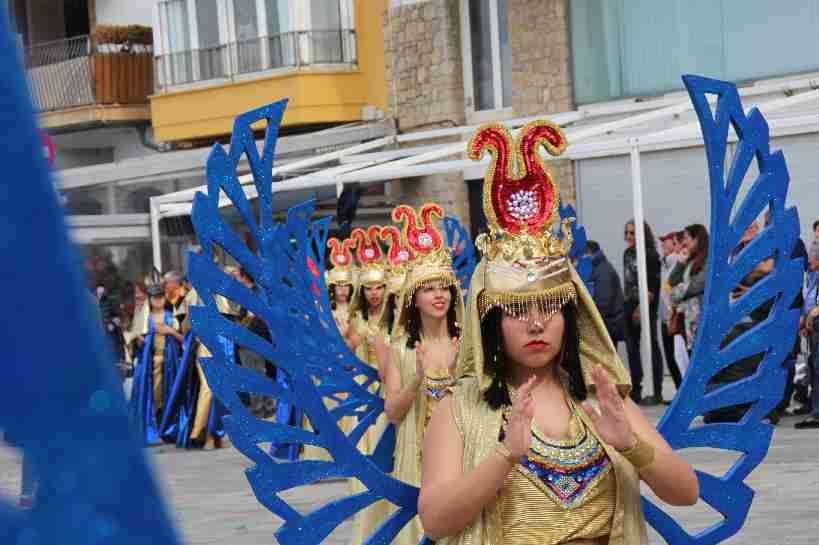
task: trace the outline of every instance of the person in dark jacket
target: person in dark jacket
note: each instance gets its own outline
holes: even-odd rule
[[[636,403],[644,405],[658,405],[663,403],[662,389],[663,373],[663,361],[658,338],[657,323],[660,297],[661,271],[659,255],[651,228],[644,221],[644,227],[649,305],[649,318],[652,362],[653,396],[642,398],[642,389],[643,371],[640,353],[641,325],[639,310],[639,296],[635,225],[634,220],[630,220],[624,226],[624,236],[627,246],[623,255],[624,287],[624,318],[629,365],[632,381],[631,397]]]
[[[624,308],[624,297],[620,279],[614,268],[608,260],[596,241],[587,241],[586,254],[591,258],[592,270],[587,286],[597,307],[600,312],[611,339],[616,346],[618,342],[625,340]]]

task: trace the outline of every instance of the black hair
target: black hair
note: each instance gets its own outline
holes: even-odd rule
[[[587,252],[591,253],[595,253],[599,251],[600,249],[600,244],[593,240],[588,240],[586,244],[586,248]]]
[[[396,294],[392,293],[389,293],[384,304],[386,305],[384,311],[386,314],[386,319],[387,333],[392,334],[393,323],[395,318],[395,310],[397,298]]]
[[[708,256],[710,241],[708,232],[706,227],[700,224],[693,224],[685,227],[684,232],[688,233],[689,237],[697,241],[696,252],[688,257],[692,266],[690,271],[694,274],[698,274],[705,266]]]
[[[407,348],[414,348],[416,342],[421,342],[422,325],[420,311],[415,303],[415,293],[408,311],[406,331],[407,331]],[[451,338],[460,336],[460,330],[457,321],[456,313],[458,293],[454,285],[448,287],[451,296],[450,303],[447,313],[447,322],[448,333]]]
[[[483,396],[492,409],[497,410],[506,405],[512,405],[507,384],[507,369],[501,324],[504,312],[499,308],[494,308],[487,313],[481,324],[481,332],[483,348],[484,370],[492,379],[490,386]],[[565,323],[563,339],[563,356],[560,364],[562,369],[568,374],[569,392],[572,397],[579,401],[585,400],[588,394],[587,388],[583,379],[580,360],[579,333],[577,322],[577,310],[574,304],[568,303],[561,308]]]
[[[647,255],[650,257],[654,255],[658,255],[656,245],[656,241],[652,230],[648,223],[644,221],[644,231],[645,247]],[[631,219],[625,224],[635,226],[635,219]]]
[[[330,302],[331,309],[336,311],[337,305],[335,297],[336,297],[335,289],[337,285],[332,284],[328,286],[328,294]],[[343,284],[344,286],[348,286],[351,288],[348,297],[348,304],[350,304],[353,293],[352,284]]]
[[[813,223],[813,228],[812,226],[813,231],[815,231],[817,227],[818,225],[819,227],[819,220],[818,220]]]
[[[377,285],[379,286],[372,286],[370,287],[366,286],[362,286],[359,292],[360,302],[360,307],[362,314],[362,316],[365,321],[369,320],[369,306],[366,299],[365,290],[380,286],[383,286],[386,292],[386,286],[382,284]],[[383,304],[389,302],[385,300]]]

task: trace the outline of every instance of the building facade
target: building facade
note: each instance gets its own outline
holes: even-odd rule
[[[620,120],[636,108],[686,100],[680,75],[695,73],[737,82],[749,96],[748,105],[819,87],[819,1],[801,0],[787,4],[725,0],[705,2],[634,0],[391,0],[383,18],[388,108],[401,133],[576,111],[599,122]],[[597,152],[571,160],[548,163],[559,182],[564,200],[575,204],[581,221],[617,264],[625,247],[621,227],[634,215],[628,150]],[[648,148],[642,155],[646,219],[659,234],[695,223],[708,224],[708,183],[704,151],[699,141],[692,140]],[[813,100],[768,116],[774,130],[774,147],[784,150],[791,173],[791,202],[798,206],[805,236],[819,213],[811,208],[819,199],[819,172],[813,155],[819,147],[819,127],[812,119],[819,111],[819,103]],[[431,175],[394,184],[389,188],[393,198],[417,203],[435,199],[470,224],[474,235],[482,226],[480,170],[466,169],[463,173]],[[641,125],[641,132],[665,130],[668,119]],[[585,127],[582,119],[566,126],[569,130]],[[693,121],[690,112],[677,118]],[[453,141],[466,140],[462,133]]]
[[[381,17],[386,2],[366,0],[139,0],[63,0],[59,1],[15,0],[9,3],[27,69],[32,97],[43,129],[51,134],[57,147],[55,179],[64,201],[72,235],[89,260],[101,267],[117,268],[128,281],[142,278],[156,262],[151,246],[150,199],[205,185],[205,161],[212,143],[228,143],[236,115],[282,98],[290,99],[277,150],[279,158],[288,162],[384,135],[393,131],[385,113],[384,56]],[[161,221],[161,262],[164,269],[184,268],[186,250],[196,242],[188,217],[182,216]],[[383,186],[370,188],[365,200],[373,213],[383,214]],[[325,213],[333,212],[334,190],[329,190]],[[311,192],[282,199],[282,207],[297,198],[316,196]],[[241,163],[239,175],[247,172],[247,163]]]
[[[611,121],[685,98],[679,75],[697,73],[737,81],[754,103],[819,87],[819,0],[796,0],[785,7],[776,3],[727,0],[694,3],[672,0],[275,0],[63,0],[45,11],[43,0],[10,0],[42,126],[55,136],[59,182],[75,237],[90,254],[105,254],[133,276],[152,267],[149,199],[185,191],[205,184],[204,164],[211,144],[229,142],[234,116],[281,98],[289,98],[277,152],[281,161],[296,161],[389,135],[437,135],[386,146],[386,153],[467,141],[470,125],[574,112],[568,131],[603,121]],[[575,204],[582,223],[616,263],[623,249],[622,226],[633,214],[628,154],[622,149],[591,152],[548,163],[566,201]],[[658,234],[708,220],[706,168],[702,146],[695,140],[645,149],[643,164],[646,217]],[[386,221],[393,204],[437,201],[477,233],[483,228],[481,168],[465,168],[441,174],[397,178],[367,185],[359,210],[359,222]],[[784,149],[791,170],[793,203],[800,206],[805,233],[815,217],[810,207],[819,197],[814,151],[819,147],[819,108],[814,100],[778,113],[770,119],[786,128],[775,130],[774,146]],[[183,266],[185,249],[195,241],[185,214],[162,221],[162,262],[165,269]],[[335,187],[286,194],[278,201],[284,207],[303,197],[319,197],[320,213],[335,212]],[[355,166],[348,157],[276,177],[278,181],[310,174],[321,168]],[[152,28],[149,38],[124,37],[114,29],[132,25]],[[663,130],[666,119],[639,128]]]

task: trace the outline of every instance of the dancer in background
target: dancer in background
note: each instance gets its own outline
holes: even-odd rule
[[[393,213],[393,218],[402,217],[407,218],[410,247],[415,258],[406,263],[408,271],[403,290],[395,330],[402,333],[394,339],[389,349],[382,340],[377,348],[379,367],[382,371],[385,393],[385,411],[389,420],[397,426],[395,454],[394,477],[418,487],[421,481],[421,446],[428,420],[436,404],[455,383],[457,375],[455,367],[459,346],[459,324],[463,319],[463,300],[453,268],[451,252],[445,246],[438,226],[430,223],[419,229],[416,212],[407,206],[399,206]],[[419,520],[416,516],[401,532],[393,543],[417,545],[424,534]],[[433,211],[439,218],[443,217],[443,210],[437,204],[426,204],[421,209],[422,217]]]
[[[184,340],[179,324],[171,311],[166,308],[167,302],[164,289],[157,276],[154,284],[146,288],[150,307],[145,319],[139,341],[139,360],[135,370],[133,390],[130,402],[131,412],[138,426],[142,440],[148,445],[155,445],[162,442],[162,431],[160,427],[163,408],[170,395],[178,369],[181,353],[181,344]]]

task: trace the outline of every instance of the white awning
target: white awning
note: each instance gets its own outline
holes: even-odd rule
[[[344,184],[381,182],[441,173],[462,172],[469,179],[482,177],[489,160],[475,162],[464,158],[465,146],[463,139],[473,133],[477,126],[464,126],[390,136],[280,166],[274,167],[274,175],[281,175],[311,167],[325,166],[312,173],[273,183],[273,193],[297,192],[309,196],[312,192],[332,188],[339,194]],[[546,117],[565,128],[569,144],[568,150],[557,159],[578,159],[630,154],[634,138],[639,140],[641,152],[703,145],[700,130],[687,94],[680,92],[652,100],[635,100],[587,106],[574,111],[540,115],[503,122],[512,130],[518,129],[530,121]],[[748,108],[758,106],[768,119],[773,137],[819,131],[819,108],[806,113],[803,107],[797,114],[792,111],[795,106],[819,103],[819,78],[801,78],[750,85],[739,90]],[[190,214],[194,194],[207,188],[203,186],[152,198],[157,218]],[[249,174],[239,177],[249,199],[258,195]],[[435,141],[444,138],[460,138],[460,141],[444,144],[423,145],[423,141]],[[402,144],[413,144],[399,149],[381,149]],[[229,206],[230,202],[224,197],[219,206]],[[544,156],[544,160],[555,160],[549,156]]]
[[[59,190],[79,189],[113,183],[119,186],[148,182],[156,182],[196,176],[204,177],[207,158],[210,152],[210,147],[158,153],[136,158],[96,165],[59,170],[55,174]],[[310,154],[320,155],[322,151],[383,137],[394,134],[392,123],[388,121],[380,121],[338,127],[302,135],[285,136],[278,139],[276,153],[281,158]],[[248,171],[247,161],[243,159],[239,166],[240,171]]]
[[[641,152],[703,145],[699,125],[687,94],[680,92],[649,101],[626,101],[582,108],[574,111],[547,114],[503,122],[513,131],[532,120],[546,117],[564,128],[570,146],[558,159],[578,159],[630,154],[635,224],[641,225],[644,217],[640,156]],[[482,177],[488,161],[474,162],[463,157],[465,146],[464,139],[478,127],[466,126],[391,136],[308,159],[299,167],[327,165],[316,172],[272,184],[275,193],[303,192],[334,188],[338,194],[346,183],[366,183],[388,181],[449,172],[462,172],[467,179]],[[768,120],[771,137],[819,132],[819,77],[806,77],[752,85],[739,89],[746,108],[758,107]],[[193,195],[204,187],[151,198],[151,227],[153,239],[155,266],[161,270],[159,246],[159,218],[190,214]],[[646,373],[650,362],[649,321],[645,251],[642,229],[636,229],[642,328],[641,357]],[[457,142],[375,151],[390,145],[434,141],[443,138],[460,138]],[[255,198],[257,193],[250,176],[241,176],[248,198]],[[294,163],[273,168],[277,175],[298,168]],[[219,206],[229,206],[230,202],[224,197]]]

